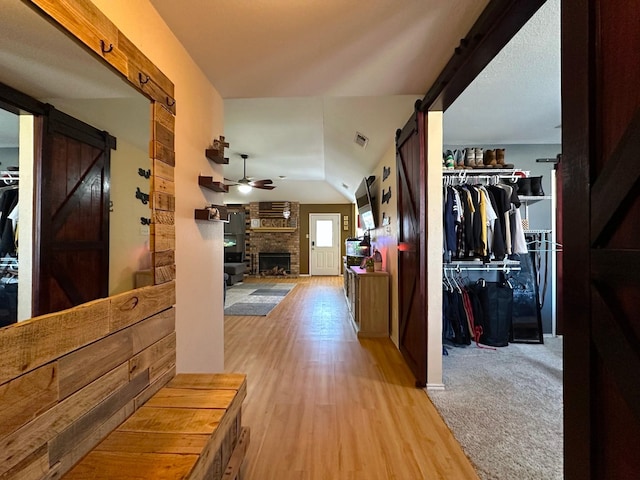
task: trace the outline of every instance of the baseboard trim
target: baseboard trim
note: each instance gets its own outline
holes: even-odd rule
[[[426,389],[427,391],[431,390],[432,391],[436,391],[445,390],[445,385],[442,383],[438,383],[440,384],[427,384]]]

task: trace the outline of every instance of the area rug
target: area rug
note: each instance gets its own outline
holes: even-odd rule
[[[561,480],[563,476],[563,425],[562,338],[545,338],[545,345],[515,344],[495,350],[480,349],[474,346],[448,349],[448,355],[443,357],[444,391],[429,390],[428,395],[476,468],[480,478],[487,480]]]
[[[224,313],[225,315],[244,316],[267,316],[285,296],[295,287],[295,283],[239,283],[227,288]]]

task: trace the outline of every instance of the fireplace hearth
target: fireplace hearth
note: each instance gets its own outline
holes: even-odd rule
[[[274,276],[287,275],[291,273],[291,254],[288,252],[278,252],[270,253],[260,252],[258,256],[259,274],[265,276]]]

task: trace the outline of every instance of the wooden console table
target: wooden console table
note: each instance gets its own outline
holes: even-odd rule
[[[358,267],[344,265],[345,283],[345,295],[350,312],[352,323],[358,337],[389,337],[389,273],[380,271],[376,272],[368,272]]]

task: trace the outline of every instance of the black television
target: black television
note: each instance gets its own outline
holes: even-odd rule
[[[375,229],[377,226],[377,215],[375,198],[372,194],[371,186],[375,180],[375,176],[370,176],[364,178],[358,187],[355,193],[357,207],[363,229],[368,230]]]

